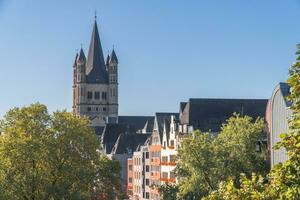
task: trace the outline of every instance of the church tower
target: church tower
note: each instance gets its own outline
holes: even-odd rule
[[[110,56],[109,54],[105,62],[96,20],[95,18],[87,59],[85,56],[83,49],[81,47],[79,54],[76,54],[73,69],[73,113],[77,115],[90,117],[91,122],[91,126],[96,128],[99,127],[104,127],[108,123],[118,123],[118,59],[114,50],[114,48]]]

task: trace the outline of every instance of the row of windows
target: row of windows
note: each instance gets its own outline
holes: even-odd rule
[[[170,143],[170,147],[174,147],[174,140],[171,140]],[[166,147],[166,141],[164,141],[163,146],[165,149]]]
[[[160,157],[160,151],[153,151],[152,153],[151,151],[151,155],[152,159],[154,157]]]
[[[170,172],[170,176],[169,178],[169,173],[167,172],[162,172],[161,174],[162,178],[168,178],[175,179],[175,177],[176,177],[174,172],[172,171]]]
[[[143,155],[144,158],[149,159],[149,152],[144,152]]]
[[[104,112],[108,110],[106,109],[108,108],[104,107],[101,109],[101,107],[87,107],[87,110],[88,112],[93,111],[95,112],[104,111]]]
[[[141,172],[134,172],[134,178],[136,179],[140,179],[141,177]]]
[[[141,165],[141,158],[134,158],[134,165]]]
[[[167,161],[171,162],[175,162],[176,160],[176,155],[170,155],[169,157],[167,156],[162,156],[162,160],[160,161],[165,162],[169,162]]]
[[[100,98],[100,92],[96,91],[98,92],[94,92],[94,98],[95,100],[99,100]],[[87,94],[87,99],[93,99],[93,92],[92,91],[88,91]],[[106,92],[102,92],[101,95],[102,100],[106,100],[107,98],[107,93]]]

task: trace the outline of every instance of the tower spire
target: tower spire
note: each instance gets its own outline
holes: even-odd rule
[[[106,71],[106,69],[104,57],[103,53],[100,39],[98,29],[97,22],[95,19],[89,49],[86,68],[87,80],[91,82],[95,82],[100,83],[100,82],[104,83],[108,82],[108,75]]]

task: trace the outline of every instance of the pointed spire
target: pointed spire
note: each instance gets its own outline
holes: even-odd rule
[[[104,83],[108,82],[108,75],[106,71],[106,68],[103,53],[100,39],[96,19],[95,20],[92,35],[90,43],[88,56],[87,60],[86,71],[88,81],[92,82],[96,82],[100,83],[100,82]]]
[[[77,55],[77,60],[80,61],[86,61],[86,58],[82,48],[81,47],[78,57]]]
[[[112,62],[118,64],[118,59],[114,50],[113,48],[110,58],[110,62]]]
[[[78,56],[78,49],[75,56],[75,58],[74,62],[73,67],[76,67],[76,63]]]
[[[106,58],[106,65],[108,65],[110,60],[109,51]]]

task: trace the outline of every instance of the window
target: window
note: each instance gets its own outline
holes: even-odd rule
[[[162,178],[168,178],[168,173],[167,172],[163,172],[162,174]]]
[[[162,162],[164,163],[168,162],[168,157],[166,156],[162,156]]]
[[[87,107],[87,111],[91,111],[91,107]]]
[[[149,172],[149,165],[146,165],[146,172]]]
[[[149,199],[149,192],[146,192],[146,199]]]
[[[149,179],[146,179],[146,185],[149,186]]]
[[[98,111],[98,107],[96,107],[95,110]]]
[[[88,91],[87,96],[88,99],[92,99],[93,97],[93,93],[90,91]]]
[[[132,165],[129,165],[129,170],[132,171],[133,167],[132,169]]]
[[[132,183],[132,178],[130,177],[128,181],[130,183]]]
[[[171,140],[170,143],[171,145],[169,146],[174,147],[174,140]]]
[[[106,111],[106,107],[103,107],[103,111]]]
[[[95,92],[94,94],[94,98],[98,100],[99,98],[100,100],[100,92]]]
[[[107,93],[106,92],[102,92],[102,99],[105,100],[107,99]]]
[[[149,152],[146,152],[146,159],[149,159]]]

